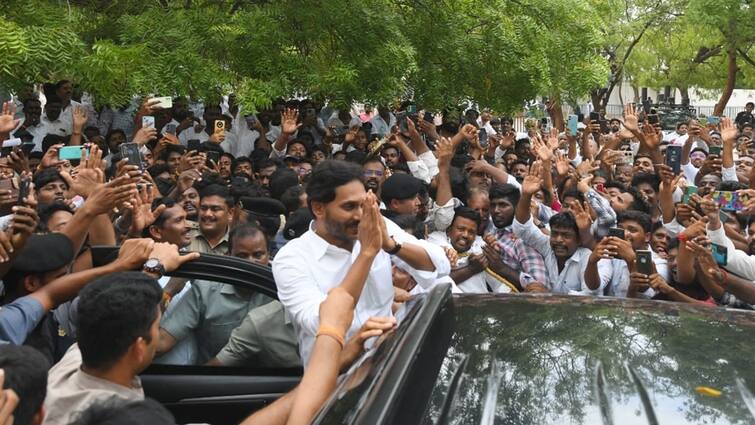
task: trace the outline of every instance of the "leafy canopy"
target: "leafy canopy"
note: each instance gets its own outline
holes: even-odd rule
[[[12,89],[27,83],[71,77],[102,104],[124,105],[133,94],[185,94],[209,100],[223,92],[235,91],[244,105],[250,108],[263,107],[276,97],[300,94],[328,100],[337,106],[362,101],[386,103],[414,97],[426,107],[438,109],[471,101],[502,111],[517,110],[522,102],[543,93],[572,99],[586,94],[592,87],[603,84],[608,73],[605,59],[592,53],[601,44],[595,9],[589,0],[463,0],[438,2],[426,0],[281,0],[274,1],[170,0],[147,2],[132,0],[72,0],[68,3],[51,0],[6,0],[0,15],[0,83]]]

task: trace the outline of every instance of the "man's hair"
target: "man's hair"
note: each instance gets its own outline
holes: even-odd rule
[[[491,202],[495,199],[500,199],[502,198],[506,200],[514,206],[518,205],[521,195],[520,191],[515,185],[507,184],[493,183],[488,190],[489,198]]]
[[[206,197],[215,196],[221,197],[225,202],[229,209],[233,208],[234,204],[234,200],[230,193],[229,188],[218,184],[212,184],[203,188],[199,193],[200,197],[200,201]]]
[[[151,209],[154,211],[158,206],[165,205],[165,210],[155,219],[153,223],[148,226],[144,228],[142,236],[146,238],[147,237],[151,237],[149,233],[149,228],[153,226],[158,228],[162,228],[166,221],[168,217],[166,212],[168,208],[172,208],[177,205],[176,201],[169,197],[162,197],[164,198],[157,199],[152,202]]]
[[[527,161],[523,159],[519,159],[512,161],[512,163],[510,165],[510,169],[509,171],[513,170],[514,166],[519,164],[523,165],[528,169],[529,169],[529,165]]]
[[[688,125],[688,122],[687,121],[683,121],[681,122],[677,122],[676,126],[676,130],[677,130],[683,125]]]
[[[176,145],[168,144],[159,156],[159,159],[163,161],[168,161],[171,153],[177,153],[180,155],[184,155],[186,151],[185,147],[181,145]]]
[[[468,219],[474,221],[479,228],[481,222],[481,218],[479,213],[475,210],[469,207],[463,206],[459,206],[454,211],[454,217],[451,224],[459,217]]]
[[[565,191],[562,196],[562,200],[564,200],[568,197],[571,197],[577,199],[582,204],[585,200],[584,195],[579,191],[575,189],[571,189]]]
[[[36,192],[37,191],[41,190],[42,187],[52,182],[56,181],[60,181],[66,184],[66,188],[68,185],[58,170],[54,168],[45,168],[34,176],[33,181]]]
[[[175,420],[172,414],[164,407],[159,403],[151,399],[130,402],[124,404],[123,400],[114,396],[113,398],[91,404],[87,408],[76,415],[75,420],[69,425],[140,425],[144,424],[157,425],[175,425]]]
[[[283,167],[285,168],[279,168],[270,176],[269,187],[270,195],[272,198],[280,200],[282,196],[289,188],[299,185],[299,179],[298,175],[293,169]]]
[[[106,134],[105,138],[106,142],[109,142],[114,134],[121,134],[126,142],[127,138],[125,132],[121,129],[115,128],[117,129],[112,129]]]
[[[753,106],[755,109],[755,103],[753,102],[747,102],[745,106],[745,107],[749,106]]]
[[[324,160],[317,165],[313,171],[306,188],[308,206],[312,213],[312,202],[330,203],[336,198],[336,189],[353,181],[358,181],[361,185],[362,169],[359,165],[348,162],[333,160]]]
[[[424,223],[419,220],[415,215],[411,214],[396,214],[390,218],[398,227],[404,230],[419,239],[425,239],[425,228]]]
[[[28,425],[36,413],[40,411],[46,395],[48,370],[51,366],[46,358],[39,351],[27,346],[17,346],[9,344],[0,345],[0,367],[4,372],[5,376],[3,389],[11,389],[18,395],[19,401],[14,413],[14,425]]]
[[[167,172],[169,173],[170,169],[168,165],[164,163],[159,163],[151,166],[147,169],[147,171],[153,179],[157,178],[160,174]]]
[[[96,369],[110,368],[128,351],[130,346],[141,336],[149,343],[151,339],[150,329],[158,315],[158,306],[162,299],[162,290],[156,280],[140,272],[120,272],[101,277],[86,286],[80,293],[78,311],[78,342],[82,357],[82,362],[85,366]]]
[[[249,223],[245,223],[234,227],[229,233],[229,246],[232,247],[235,240],[239,240],[248,237],[254,237],[261,233],[265,240],[265,246],[267,247],[269,242],[267,234],[258,226],[254,224]]]
[[[638,223],[643,229],[645,233],[650,233],[652,228],[652,220],[649,214],[640,211],[634,210],[625,210],[627,211],[620,212],[617,217],[617,224],[627,221],[632,221]]]
[[[738,181],[723,181],[717,185],[717,191],[730,191],[732,192],[748,188],[743,184]]]
[[[235,172],[236,167],[242,163],[248,163],[252,166],[252,170],[254,170],[254,166],[253,162],[249,157],[245,156],[241,156],[235,159],[231,156],[232,161],[231,170],[233,172]]]
[[[300,207],[299,203],[299,199],[306,189],[300,185],[296,185],[290,187],[284,191],[280,198],[280,200],[286,208],[286,214],[289,215]]]
[[[550,218],[549,223],[550,227],[552,228],[556,227],[573,229],[576,234],[579,238],[579,230],[575,219],[572,214],[566,213],[557,213]]]
[[[62,211],[74,214],[74,212],[72,208],[65,204],[60,202],[55,202],[48,204],[43,204],[38,207],[38,211],[39,221],[37,228],[37,232],[46,233],[50,231],[48,226],[48,222],[52,217],[56,213]]]
[[[367,164],[376,163],[380,164],[383,168],[385,171],[386,166],[379,156],[367,156],[361,163],[363,166]]]
[[[642,212],[648,214],[650,214],[651,207],[644,197],[635,186],[631,186],[622,191],[625,193],[630,193],[633,197],[633,201],[628,208],[629,210],[633,210]]]
[[[264,158],[260,160],[259,160],[254,163],[253,164],[253,170],[257,171],[274,166],[278,167],[278,163],[276,163],[273,159],[269,158]]]
[[[655,192],[659,191],[660,182],[660,178],[656,174],[644,173],[639,173],[634,175],[631,182],[631,185],[636,188],[639,184],[647,184],[651,186]]]

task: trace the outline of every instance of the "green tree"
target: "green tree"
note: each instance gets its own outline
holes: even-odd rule
[[[37,82],[64,77],[76,80],[102,104],[123,105],[134,93],[184,94],[210,100],[222,92],[235,91],[246,108],[264,107],[275,97],[302,94],[343,106],[355,101],[386,103],[414,97],[424,106],[439,110],[471,101],[503,112],[519,109],[523,102],[543,93],[555,98],[579,97],[604,79],[606,64],[591,53],[600,43],[594,10],[588,0],[470,0],[446,2],[391,0],[282,0],[278,1],[166,0],[145,3],[137,0],[72,0],[68,3],[50,0],[7,0],[0,14],[0,83],[13,89],[28,81]]]

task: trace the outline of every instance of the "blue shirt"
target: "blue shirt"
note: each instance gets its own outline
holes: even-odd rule
[[[41,321],[46,312],[41,303],[37,300],[30,296],[24,296],[10,303],[0,307],[0,343],[10,343],[16,345],[20,345],[24,343],[27,337]]]

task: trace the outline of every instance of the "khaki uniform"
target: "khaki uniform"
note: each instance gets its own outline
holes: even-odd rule
[[[74,343],[63,357],[49,372],[47,390],[47,394],[44,405],[46,412],[43,425],[68,425],[81,412],[85,410],[94,403],[116,400],[121,400],[125,403],[144,399],[144,393],[139,378],[135,377],[130,388],[87,374],[81,370],[82,358],[78,345]]]
[[[250,365],[273,368],[300,367],[302,364],[298,352],[297,337],[292,324],[279,301],[273,301],[263,306],[252,309],[244,319],[240,326],[233,331],[229,341],[216,357],[224,366],[240,366]]]
[[[197,344],[197,364],[203,364],[213,358],[228,341],[233,330],[239,325],[250,310],[268,303],[273,299],[259,293],[237,289],[232,285],[215,282],[201,281],[193,281],[191,291],[184,296],[174,309],[163,317],[160,327],[172,335],[178,342],[193,334]]]
[[[228,231],[217,245],[211,246],[209,242],[203,234],[198,231],[192,238],[191,242],[188,248],[188,251],[219,255],[229,255],[230,251],[229,238],[229,233]]]

